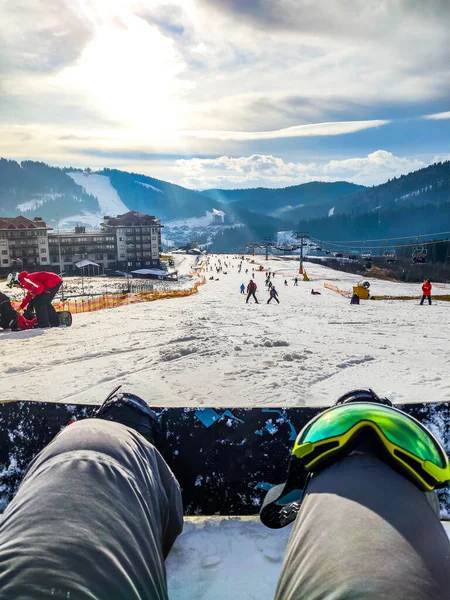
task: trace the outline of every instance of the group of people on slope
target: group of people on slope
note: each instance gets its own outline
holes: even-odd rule
[[[257,285],[255,281],[251,279],[248,284],[246,289],[247,293],[246,303],[248,303],[250,298],[253,297],[255,301],[255,303],[259,303],[256,295]],[[268,305],[274,298],[279,305],[278,293],[274,285],[271,285],[269,292],[269,298],[267,301]],[[240,288],[241,294],[245,294],[245,285],[241,284]]]
[[[27,292],[17,311],[13,307],[9,298],[5,293],[0,293],[0,327],[4,329],[23,330],[37,327],[41,328],[56,327],[60,325],[57,313],[52,303],[62,284],[62,278],[57,274],[45,271],[32,273],[24,271],[10,273],[7,278],[7,288],[19,287]],[[22,315],[20,311],[25,311]]]

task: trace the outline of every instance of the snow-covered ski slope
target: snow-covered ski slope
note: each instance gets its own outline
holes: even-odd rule
[[[75,215],[67,218],[60,221],[59,225],[63,226],[65,222],[72,222],[87,216],[90,224],[98,226],[105,215],[112,216],[116,216],[128,212],[128,208],[123,202],[115,189],[111,184],[109,177],[100,175],[77,172],[68,172],[67,174],[79,185],[85,189],[87,193],[97,197],[100,207],[100,212],[96,215],[91,214],[87,215]]]
[[[351,305],[348,299],[324,287],[325,281],[347,290],[359,281],[357,276],[331,270],[323,266],[306,263],[306,270],[312,281],[292,285],[299,263],[261,257],[254,260],[276,271],[274,282],[279,290],[280,304],[266,304],[265,273],[254,271],[260,304],[245,303],[245,296],[239,293],[239,285],[249,281],[252,265],[246,261],[241,275],[237,271],[238,261],[230,258],[226,274],[206,271],[207,282],[198,294],[190,297],[141,304],[74,316],[73,328],[0,334],[0,355],[3,367],[0,382],[0,398],[90,402],[99,402],[118,383],[158,405],[273,406],[330,405],[339,394],[359,386],[370,386],[397,402],[450,401],[450,385],[448,343],[450,336],[450,303],[442,302],[422,306],[416,301],[361,301],[361,305]],[[421,285],[370,280],[372,294],[412,295],[421,293]],[[197,258],[177,256],[185,271]],[[449,293],[448,288],[434,285],[433,293]],[[321,291],[321,295],[311,295],[311,288]],[[209,263],[218,265],[218,257],[212,257]]]

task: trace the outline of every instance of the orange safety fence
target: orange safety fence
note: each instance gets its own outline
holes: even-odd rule
[[[340,288],[334,285],[326,283],[325,281],[324,286],[325,288],[330,289],[338,293],[342,296],[349,298],[352,295],[350,291],[340,289]]]
[[[144,302],[148,302],[165,299],[185,297],[198,293],[199,286],[206,283],[206,279],[204,276],[201,281],[196,282],[192,288],[181,290],[155,290],[131,294],[105,294],[101,296],[77,300],[68,300],[54,304],[55,310],[68,310],[73,314],[97,311],[109,308],[116,308],[122,306]],[[12,303],[17,308],[20,303]]]

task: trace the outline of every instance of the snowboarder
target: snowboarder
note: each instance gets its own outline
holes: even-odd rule
[[[270,290],[270,296],[268,300],[267,299],[267,304],[269,304],[273,298],[274,299],[275,299],[278,304],[280,303],[278,299],[278,293],[274,285],[273,285]]]
[[[17,286],[28,291],[26,295],[19,306],[19,310],[25,309],[29,304],[36,313],[38,328],[59,327],[59,319],[55,309],[51,303],[62,284],[62,278],[57,274],[50,272],[42,272],[28,273],[26,270],[19,273],[15,272],[9,274],[7,280],[7,286],[11,288]]]
[[[0,328],[15,330],[23,330],[32,329],[36,323],[37,319],[35,318],[29,320],[15,310],[12,305],[8,296],[0,292]]]
[[[240,287],[240,292],[241,294],[245,294],[245,286],[243,282]]]
[[[256,297],[255,293],[257,289],[257,284],[252,278],[247,286],[247,295],[246,302],[247,304],[251,296],[252,297],[253,297],[256,303],[259,303]]]
[[[320,291],[312,289],[311,291],[311,295],[321,295]]]
[[[422,291],[423,293],[422,298],[419,305],[423,305],[425,299],[428,298],[428,302],[430,306],[431,304],[431,294],[432,286],[431,282],[429,279],[425,280],[422,286]]]

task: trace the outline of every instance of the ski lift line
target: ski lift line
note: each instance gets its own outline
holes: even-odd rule
[[[381,244],[377,246],[370,246],[364,245],[363,250],[378,250],[392,248],[400,248],[417,247],[417,242],[413,243],[407,244]],[[446,240],[438,240],[426,242],[420,242],[420,246],[426,246],[439,243],[448,242],[447,238]],[[353,247],[337,244],[333,244],[331,251],[335,248],[336,249],[355,250],[353,245]]]
[[[363,240],[328,240],[330,241],[319,240],[310,236],[309,237],[311,240],[317,243],[324,244],[347,243],[350,244],[359,244],[369,242],[382,242],[394,240],[399,240],[426,237],[441,235],[449,235],[450,231],[445,231],[443,232],[439,232],[427,234],[422,234],[406,236],[401,237],[383,238]]]

